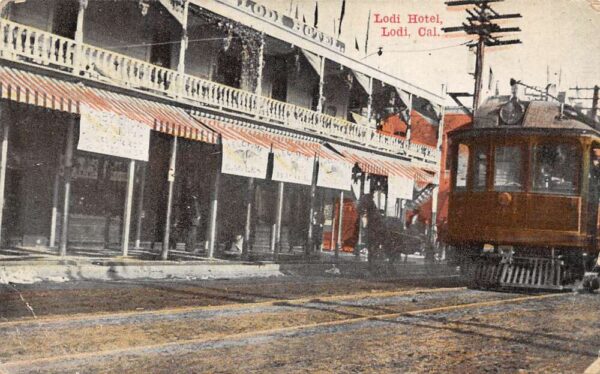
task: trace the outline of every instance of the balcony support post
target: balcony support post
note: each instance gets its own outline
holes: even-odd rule
[[[371,122],[372,110],[373,96],[372,98],[373,90],[373,78],[369,77],[368,95],[367,110],[367,120],[369,123]]]
[[[128,172],[125,202],[124,206],[122,234],[121,243],[122,257],[127,257],[128,255],[130,234],[131,222],[131,215],[133,207],[133,198],[135,179],[135,171],[136,169],[135,160],[131,159],[130,158],[128,166]]]
[[[74,62],[73,69],[75,74],[79,75],[85,68],[83,60],[84,23],[85,11],[88,4],[88,0],[79,0],[79,8],[77,16],[77,21],[74,39],[76,45],[74,51],[73,64]]]
[[[188,36],[187,32],[189,5],[189,0],[186,0],[183,5],[184,7],[182,21],[182,30],[177,72],[178,72],[177,86],[178,88],[177,96],[181,97],[185,95],[185,63],[186,53],[188,45]]]
[[[407,126],[406,139],[407,145],[410,145],[411,135],[412,114],[413,104],[413,96],[410,92],[409,94],[407,106]]]
[[[174,135],[172,142],[171,156],[170,158],[168,174],[167,176],[168,180],[168,189],[166,218],[165,223],[163,239],[162,244],[161,259],[167,261],[168,257],[170,237],[172,207],[174,191],[174,186],[176,174],[176,163],[177,147],[178,137]]]
[[[437,222],[438,204],[439,198],[441,173],[445,168],[445,166],[440,164],[441,162],[441,152],[443,143],[444,125],[445,107],[442,105],[440,109],[440,116],[438,125],[438,129],[436,149],[438,156],[438,166],[434,181],[435,185],[432,195],[432,214],[430,231],[432,244],[436,243],[437,237]],[[445,97],[446,93],[446,86],[442,85],[442,96]]]
[[[61,234],[59,248],[59,256],[66,256],[67,251],[68,235],[70,200],[71,184],[73,164],[74,130],[76,120],[74,116],[68,119],[68,125],[65,151],[64,178],[64,198],[62,216],[62,221]]]
[[[2,232],[2,224],[3,212],[5,204],[5,192],[6,172],[7,168],[8,148],[8,143],[9,129],[10,125],[9,118],[3,115],[7,111],[2,107],[0,107],[0,126],[2,133],[0,153],[0,236]]]
[[[324,56],[321,56],[319,70],[319,79],[318,102],[316,111],[320,113],[323,113],[324,109],[324,83],[325,65],[325,61],[326,61]]]
[[[307,235],[307,240],[305,250],[305,255],[309,255],[312,251],[314,246],[314,236],[313,227],[320,225],[319,219],[315,215],[316,186],[318,177],[318,163],[317,158],[315,156],[313,166],[313,173],[312,182],[310,187],[309,206],[308,226]]]

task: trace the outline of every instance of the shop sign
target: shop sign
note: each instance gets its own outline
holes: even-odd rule
[[[388,175],[388,199],[390,198],[395,199],[391,201],[393,201],[397,198],[408,200],[412,200],[413,198],[414,180],[405,177],[394,175]]]
[[[352,165],[343,161],[320,158],[319,161],[319,168],[317,182],[317,186],[341,190],[350,190],[352,181]]]
[[[81,105],[80,112],[81,115],[78,148],[80,150],[136,160],[148,161],[150,136],[150,128],[144,124],[115,113],[100,111],[91,108],[85,105]]]
[[[314,157],[307,157],[299,153],[275,149],[273,151],[274,156],[273,171],[272,179],[276,181],[308,185],[312,184],[314,161]]]
[[[270,150],[268,148],[239,139],[228,139],[223,136],[222,143],[223,155],[221,173],[264,179],[266,178],[267,172],[268,159]]]

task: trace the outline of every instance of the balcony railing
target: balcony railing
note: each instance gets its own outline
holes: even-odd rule
[[[0,18],[0,57],[8,60],[23,61],[47,66],[77,75],[125,87],[139,89],[167,95],[174,98],[189,100],[195,105],[234,112],[248,116],[302,132],[316,135],[346,143],[355,144],[393,154],[400,154],[429,163],[437,163],[438,153],[433,147],[406,142],[402,139],[382,134],[371,128],[294,105],[258,95],[186,74],[182,75],[174,70],[162,67],[137,59],[86,44],[78,44],[73,40]]]

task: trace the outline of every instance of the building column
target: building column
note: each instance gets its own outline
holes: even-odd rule
[[[335,248],[335,258],[339,257],[339,252],[343,244],[342,236],[343,230],[342,232],[343,226],[343,218],[344,196],[344,192],[343,189],[340,193],[340,201],[339,212],[338,217],[339,215],[338,230],[338,234],[336,243]]]
[[[310,189],[309,204],[308,230],[307,233],[307,241],[305,247],[305,255],[308,255],[312,252],[314,240],[313,225],[319,222],[314,222],[315,209],[316,191],[316,187],[318,175],[318,159],[315,157],[313,165],[313,175]]]
[[[214,183],[214,187],[212,192],[211,201],[209,222],[208,231],[208,256],[211,260],[214,257],[214,253],[216,245],[217,235],[217,224],[218,204],[220,189],[220,179],[221,175],[220,166],[218,166],[215,175]]]
[[[367,110],[367,119],[370,123],[371,122],[372,110],[372,104],[373,100],[372,96],[373,92],[373,78],[369,77],[368,95]]]
[[[167,260],[168,258],[170,235],[172,208],[173,197],[174,191],[174,186],[176,174],[176,160],[177,150],[178,136],[173,136],[172,146],[168,174],[168,187],[167,208],[164,232],[162,245],[161,258],[163,260]]]
[[[70,199],[71,179],[72,175],[73,159],[74,136],[75,118],[71,116],[68,121],[67,139],[66,141],[64,169],[64,196],[62,216],[61,239],[60,237],[59,254],[61,256],[65,256],[67,251],[68,233],[69,217]]]
[[[439,188],[441,177],[441,173],[445,166],[440,164],[441,162],[441,152],[443,143],[444,129],[444,124],[445,108],[442,104],[441,108],[440,113],[441,118],[439,119],[437,139],[436,150],[438,153],[438,169],[435,176],[435,186],[432,192],[432,214],[430,231],[431,235],[431,242],[435,243],[437,236],[437,220],[439,192],[440,188]],[[446,93],[445,84],[442,87],[442,96],[445,97]]]
[[[144,197],[146,178],[146,163],[142,163],[139,168],[140,178],[140,186],[138,194],[138,202],[136,209],[137,218],[136,223],[136,235],[134,247],[136,249],[141,249],[141,238],[142,224],[144,212],[143,210],[144,206]]]
[[[0,246],[2,242],[2,226],[3,214],[5,199],[5,191],[6,175],[8,152],[8,140],[9,134],[10,124],[6,117],[2,115],[6,111],[0,104],[0,122],[2,130],[2,136],[0,154]]]
[[[79,0],[79,6],[77,18],[76,28],[74,38],[76,45],[74,59],[74,69],[76,73],[80,73],[81,71],[85,69],[85,63],[81,60],[83,60],[83,38],[85,10],[88,4],[88,0]]]
[[[189,0],[184,2],[183,6],[182,29],[182,35],[180,45],[178,64],[177,70],[179,75],[178,86],[179,91],[177,94],[182,97],[185,93],[185,62],[186,52],[188,45],[187,25],[188,21],[189,4]]]
[[[407,110],[407,123],[406,142],[410,142],[411,138],[411,134],[412,114],[413,96],[410,92],[408,95],[409,95],[408,103],[406,103],[408,107]]]
[[[325,57],[321,56],[321,58],[319,70],[319,79],[318,102],[316,111],[320,113],[323,113],[324,109],[324,87],[325,61],[326,63]]]
[[[52,207],[51,214],[51,220],[49,238],[49,247],[51,248],[55,247],[56,243],[56,234],[58,211],[58,207],[60,195],[60,185],[61,165],[61,161],[59,160],[56,170],[55,175],[53,189]]]
[[[275,230],[275,251],[280,254],[281,250],[281,229],[283,208],[284,188],[284,182],[278,182],[278,191],[276,203],[276,220],[274,228]]]
[[[127,184],[124,208],[123,221],[123,227],[121,241],[122,256],[127,258],[128,254],[131,221],[131,217],[133,202],[133,194],[135,178],[135,160],[129,159]]]
[[[252,214],[254,194],[254,178],[248,178],[248,187],[246,199],[246,217],[244,235],[243,256],[247,256],[250,252],[251,229],[252,225]]]

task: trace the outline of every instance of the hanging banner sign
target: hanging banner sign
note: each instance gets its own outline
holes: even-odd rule
[[[307,157],[301,154],[284,150],[274,149],[273,152],[274,156],[273,171],[272,179],[276,181],[308,185],[312,184],[314,161],[314,157]]]
[[[319,168],[317,182],[317,186],[341,190],[350,190],[352,181],[352,165],[343,161],[320,158],[319,161]]]
[[[239,139],[228,139],[223,136],[222,141],[223,156],[222,159],[222,173],[256,178],[265,179],[267,175],[267,171],[268,159],[270,150],[268,148]]]
[[[394,175],[388,175],[388,198],[392,198],[394,200],[397,198],[408,200],[412,200],[413,198],[414,180],[405,177]]]
[[[85,105],[81,105],[80,110],[80,129],[79,140],[77,148],[79,150],[143,161],[148,161],[149,154],[150,134],[150,127],[144,124],[114,113],[95,110]]]

